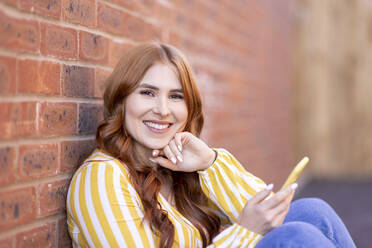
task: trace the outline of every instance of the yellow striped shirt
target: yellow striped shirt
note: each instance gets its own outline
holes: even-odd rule
[[[142,203],[130,180],[126,167],[118,160],[96,149],[73,176],[69,189],[67,199],[67,218],[68,228],[74,247],[159,247],[159,237],[153,233],[148,222],[143,220],[144,213]],[[262,236],[241,226],[236,223],[238,217],[246,202],[254,195],[266,187],[264,182],[246,171],[242,166],[230,153],[223,149],[215,149],[219,155],[213,165],[204,171],[198,172],[203,191],[209,198],[229,219],[230,226],[223,231],[214,238],[210,248],[231,247],[254,247]],[[171,206],[160,193],[158,199],[163,209],[168,212],[168,216],[175,228],[175,239],[173,247],[202,247],[202,241],[198,229],[172,206]]]

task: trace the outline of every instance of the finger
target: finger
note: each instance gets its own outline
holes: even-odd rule
[[[274,216],[285,214],[288,212],[292,198],[292,195],[294,194],[292,194],[286,198],[275,207],[270,210],[270,213]]]
[[[179,151],[182,152],[182,139],[181,141],[182,135],[180,133],[176,133],[176,135],[174,137],[175,143]]]
[[[180,152],[175,143],[174,139],[170,141],[169,145],[170,149],[173,153],[174,154],[176,155],[177,159],[181,162],[183,162],[182,154]]]
[[[178,171],[177,165],[176,167],[170,160],[169,160],[163,157],[158,157],[156,158],[150,158],[150,162],[151,161],[158,164],[163,167],[166,168],[167,168],[173,171]]]
[[[163,150],[164,152],[166,157],[174,164],[178,163],[177,162],[176,156],[174,154],[171,150],[169,146],[170,145],[168,145],[164,147]]]
[[[152,151],[152,157],[157,157],[159,155],[160,151],[156,149]]]
[[[273,184],[271,184],[267,186],[266,189],[262,190],[259,192],[248,201],[252,204],[256,204],[263,201],[264,200],[269,196],[272,190],[273,186]]]
[[[294,193],[294,191],[297,186],[297,184],[292,184],[291,186],[284,188],[286,189],[281,190],[278,192],[276,194],[266,201],[262,203],[262,208],[265,209],[269,209],[274,208],[280,203],[284,200],[292,193]]]

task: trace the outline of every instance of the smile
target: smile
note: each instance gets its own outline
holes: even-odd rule
[[[168,128],[172,125],[171,123],[165,124],[161,124],[149,121],[143,121],[143,122],[146,126],[150,128],[150,130],[157,132],[162,132],[167,131]]]

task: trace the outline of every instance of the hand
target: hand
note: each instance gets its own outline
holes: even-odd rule
[[[216,154],[213,150],[200,139],[188,132],[180,132],[175,135],[168,145],[161,150],[153,150],[153,157],[149,159],[154,163],[158,163],[159,165],[174,171],[179,171],[190,172],[207,169],[214,162]],[[158,156],[160,155],[164,155],[166,157]]]
[[[266,199],[270,194],[272,190],[272,185],[270,185],[265,189],[258,193],[247,202],[243,209],[238,218],[238,224],[256,233],[263,235],[282,224],[287,213],[295,191],[297,184],[295,183],[278,192],[272,196],[270,198]]]

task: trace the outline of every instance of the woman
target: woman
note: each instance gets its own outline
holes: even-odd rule
[[[98,147],[76,172],[71,182],[67,198],[68,226],[74,246],[120,247],[255,247],[287,246],[293,242],[299,242],[305,247],[354,247],[351,238],[341,221],[329,206],[320,200],[308,199],[290,204],[297,184],[273,194],[271,185],[267,186],[264,182],[247,172],[231,154],[223,149],[212,149],[199,138],[203,125],[202,104],[192,71],[184,56],[176,48],[160,43],[140,44],[123,56],[109,78],[104,97],[105,119],[98,128],[96,136]],[[314,221],[308,220],[309,213]]]

